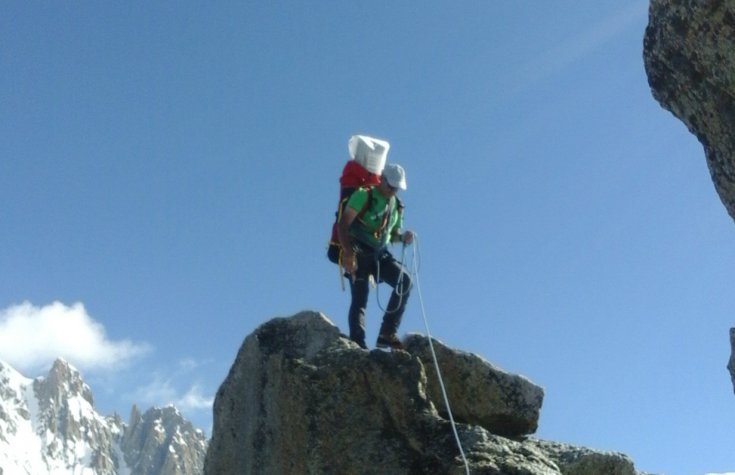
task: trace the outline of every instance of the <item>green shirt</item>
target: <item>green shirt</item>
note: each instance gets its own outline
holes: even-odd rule
[[[394,230],[400,230],[402,223],[402,216],[398,209],[396,197],[391,197],[389,203],[376,187],[373,187],[371,204],[362,215],[353,222],[350,228],[350,236],[357,240],[374,248],[380,248],[387,245]],[[362,210],[368,198],[368,188],[360,188],[353,192],[346,205],[358,213]],[[383,221],[386,212],[390,213],[385,226],[377,237],[375,231],[379,229]]]

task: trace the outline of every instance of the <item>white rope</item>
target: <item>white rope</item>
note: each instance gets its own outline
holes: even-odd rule
[[[432,341],[432,337],[430,332],[419,281],[418,268],[417,264],[419,255],[418,248],[418,236],[414,233],[414,244],[412,266],[413,281],[417,290],[422,314],[430,349],[432,355],[437,376],[444,400],[447,412],[449,417],[456,442],[465,467],[466,475],[470,474],[469,464],[466,457],[458,434],[445,387]]]
[[[403,290],[403,271],[396,285],[395,290],[399,297],[398,308],[400,308],[401,301],[404,295],[415,285],[418,293],[421,311],[436,372],[439,383],[456,442],[458,448],[465,467],[466,474],[470,475],[469,464],[464,452],[458,433],[439,366],[438,359],[435,352],[429,327],[420,286],[418,270],[420,257],[418,235],[413,233],[413,253],[411,265],[411,274],[413,277],[412,283],[408,290]],[[379,306],[382,310],[387,312],[387,309],[383,309],[381,304],[378,290],[376,288],[376,298]],[[401,258],[401,263],[405,262],[405,256],[406,246],[404,242]],[[380,271],[379,260],[377,266],[378,282],[379,282]]]
[[[380,281],[380,259],[376,259],[376,273],[377,275],[375,279],[376,299],[379,309],[385,313],[392,313],[401,308],[404,295],[408,293],[411,289],[410,285],[408,289],[404,289],[404,284],[403,280],[405,273],[401,272],[397,283],[394,289],[395,292],[398,297],[398,301],[394,309],[388,309],[388,304],[384,308],[380,300],[379,286],[377,285]],[[402,252],[400,262],[402,266],[405,261],[406,244],[404,243],[402,247]]]

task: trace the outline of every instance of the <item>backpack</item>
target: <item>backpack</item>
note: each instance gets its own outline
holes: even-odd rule
[[[340,184],[340,197],[335,215],[335,220],[332,226],[332,230],[330,239],[328,243],[327,256],[330,261],[336,264],[340,264],[341,248],[338,237],[338,225],[347,202],[354,191],[362,187],[368,187],[368,198],[364,206],[358,213],[358,218],[362,216],[370,207],[373,199],[372,194],[372,186],[380,184],[380,176],[369,171],[355,160],[348,160],[343,169],[339,180]]]
[[[363,188],[367,190],[368,196],[365,203],[356,215],[356,219],[360,219],[373,205],[374,200],[373,195],[374,191],[374,187],[380,183],[380,177],[368,171],[358,163],[354,161],[348,161],[343,170],[342,176],[340,178],[340,199],[335,216],[335,220],[332,226],[332,231],[327,250],[327,256],[330,261],[341,266],[341,258],[342,248],[338,236],[338,226],[345,208],[350,197],[356,190]],[[387,207],[384,214],[384,218],[382,224],[374,232],[377,239],[384,230],[389,218],[391,208]],[[395,200],[396,208],[399,214],[403,214],[404,206],[401,200],[396,195]]]

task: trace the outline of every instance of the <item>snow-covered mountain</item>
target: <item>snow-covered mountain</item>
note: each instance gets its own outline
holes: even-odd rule
[[[103,417],[95,411],[91,389],[83,382],[78,371],[60,358],[54,364],[46,377],[30,379],[23,376],[10,366],[0,361],[0,475],[39,475],[43,474],[64,475],[186,475],[202,473],[207,441],[203,432],[196,429],[172,406],[150,409],[143,414],[133,407],[129,421],[126,425],[118,415]]]

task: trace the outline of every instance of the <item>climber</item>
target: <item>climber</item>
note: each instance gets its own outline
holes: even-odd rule
[[[401,232],[402,220],[402,206],[396,195],[399,190],[406,190],[405,171],[399,164],[387,164],[383,170],[379,184],[358,189],[350,197],[338,224],[338,236],[342,251],[342,262],[349,279],[352,298],[348,316],[350,338],[362,348],[367,349],[365,342],[365,316],[371,276],[377,283],[386,282],[393,288],[383,319],[376,345],[379,348],[401,349],[402,345],[396,333],[399,327],[411,286],[410,274],[399,261],[394,258],[387,248],[388,243],[402,242],[405,246],[411,244],[414,238],[412,231]]]

